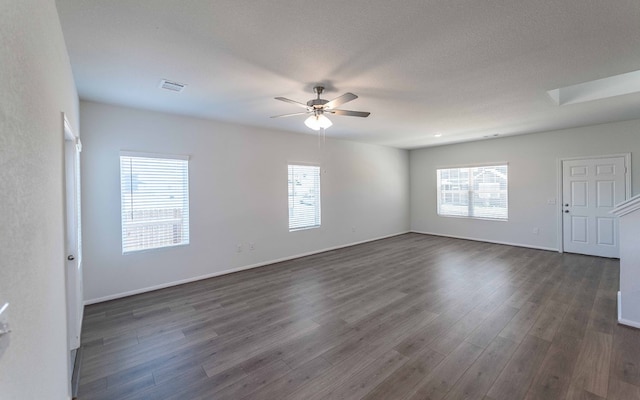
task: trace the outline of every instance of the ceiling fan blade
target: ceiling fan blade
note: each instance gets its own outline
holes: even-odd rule
[[[337,107],[343,104],[356,99],[358,98],[358,96],[352,93],[346,93],[334,99],[325,104],[324,107],[325,109],[329,108],[329,109]]]
[[[294,116],[300,115],[304,115],[310,113],[308,112],[297,112],[299,113],[294,113],[279,115],[269,117],[272,118],[278,118]]]
[[[370,112],[355,111],[347,110],[331,109],[333,110],[326,110],[325,112],[338,115],[349,116],[364,117],[368,117],[370,114]]]
[[[275,97],[276,100],[278,100],[293,104],[304,108],[308,110],[308,106],[305,104],[289,99],[282,97]]]

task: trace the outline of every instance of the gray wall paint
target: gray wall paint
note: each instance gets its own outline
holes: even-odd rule
[[[61,112],[65,112],[77,133],[78,99],[54,1],[40,0],[0,1],[0,94],[0,201],[3,217],[0,227],[0,240],[2,251],[0,259],[0,302],[10,301],[10,322],[12,330],[9,347],[0,359],[0,396],[3,400],[22,399],[68,399],[67,352],[64,260],[63,161],[63,126]]]
[[[321,143],[315,134],[301,135],[89,102],[81,102],[83,141],[83,229],[85,297],[89,301],[218,273],[242,267],[404,232],[409,229],[409,188],[408,151],[331,139]],[[186,246],[121,255],[119,150],[190,155],[190,245]],[[287,183],[287,162],[319,163],[322,167],[322,228],[288,233]],[[237,243],[244,246],[242,254],[236,251]],[[248,249],[250,241],[256,244],[254,252]]]
[[[629,121],[571,129],[414,150],[410,151],[411,229],[415,231],[553,249],[557,249],[557,228],[559,208],[561,199],[557,191],[557,163],[560,158],[591,156],[610,154],[632,153],[632,185],[634,193],[640,192],[640,120]],[[494,162],[509,162],[509,221],[504,222],[437,216],[436,168],[442,167]],[[556,199],[556,205],[547,205],[548,199]],[[536,226],[540,231],[538,235],[531,233]]]

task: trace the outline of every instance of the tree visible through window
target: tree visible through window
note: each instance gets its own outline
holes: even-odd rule
[[[288,165],[288,198],[289,220],[289,231],[319,227],[321,223],[320,190],[320,167],[308,165]]]
[[[123,253],[185,244],[189,244],[189,204],[188,157],[150,156],[123,152],[120,157],[121,191],[122,247]]]
[[[485,166],[441,169],[437,169],[437,178],[438,194],[437,209],[438,215],[482,218],[507,220],[508,216],[508,166],[506,165]]]

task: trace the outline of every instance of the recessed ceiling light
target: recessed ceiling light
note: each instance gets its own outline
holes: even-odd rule
[[[434,137],[438,138],[442,136],[442,134],[441,133],[437,133],[433,135],[435,136]]]

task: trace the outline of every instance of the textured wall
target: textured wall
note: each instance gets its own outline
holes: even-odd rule
[[[0,396],[3,400],[24,399],[68,399],[68,382],[64,261],[63,160],[63,111],[77,132],[78,124],[78,99],[54,1],[40,0],[0,1],[0,154],[0,201],[3,217],[0,226],[0,302],[10,301],[11,343],[0,361]]]

